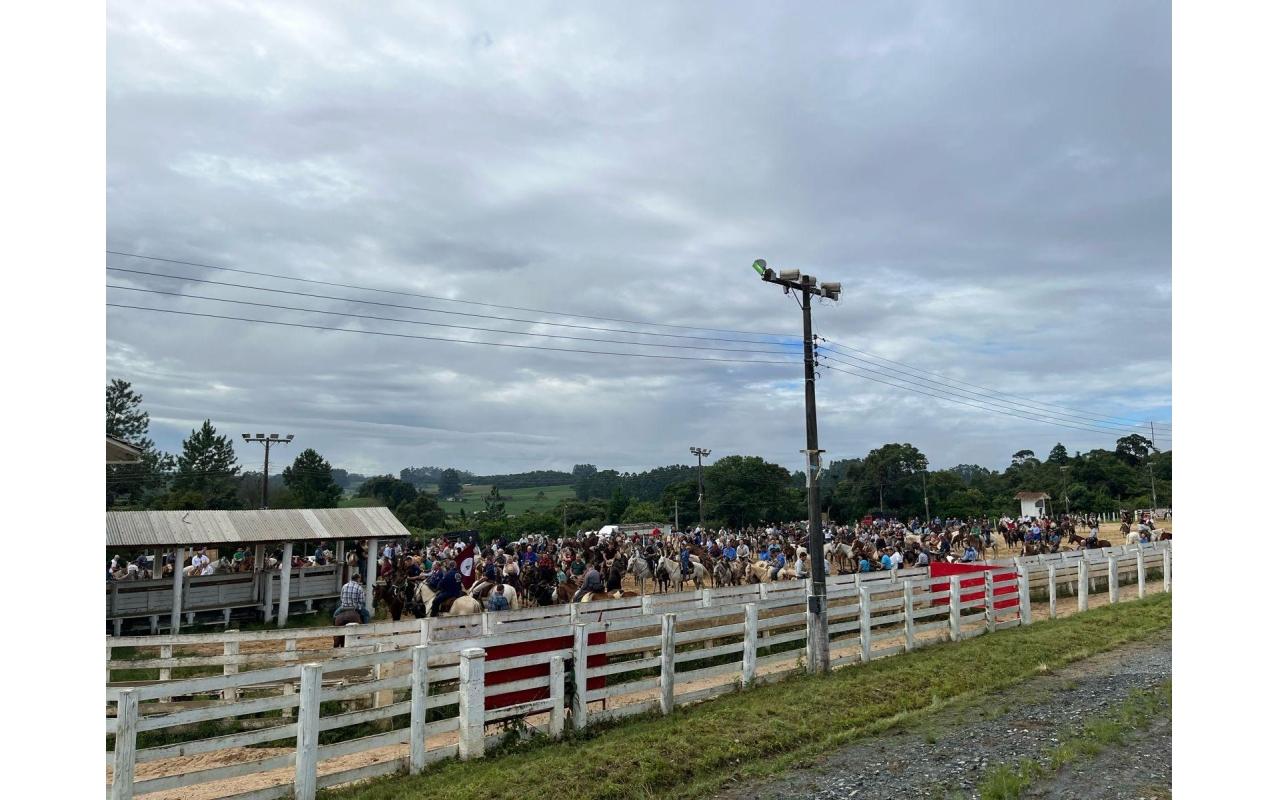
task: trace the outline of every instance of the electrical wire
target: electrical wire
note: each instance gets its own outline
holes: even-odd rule
[[[878,371],[884,368],[879,365],[854,356],[848,356],[871,366],[867,367],[830,355],[830,348],[818,347],[818,353],[826,353],[823,357],[841,364],[866,370],[873,374],[906,382],[920,387],[960,393],[980,402],[992,405],[1010,411],[1035,414],[1055,420],[1075,424],[1080,424],[1069,415],[1064,415],[1059,412],[1051,412],[1032,407],[1025,409],[1016,407],[1021,404],[1012,404],[1005,401],[990,399],[974,392],[933,381],[923,383],[910,379],[914,376],[905,376],[889,372]],[[1129,427],[1118,424],[1085,419],[1082,423],[1095,427],[1106,427],[1121,433],[1129,432]]]
[[[634,342],[607,338],[581,337],[562,334],[547,334],[440,323],[418,320],[341,312],[232,299],[111,284],[107,284],[105,288],[242,305],[336,316],[482,332],[513,335],[638,346],[683,349],[691,349],[692,345]],[[781,351],[754,350],[746,348],[734,348],[698,346],[699,350],[746,353],[764,355],[786,355]]]
[[[799,338],[793,335],[703,327],[599,316],[492,303],[370,287],[304,278],[280,274],[226,267],[197,262],[149,256],[124,251],[106,250],[107,254],[196,267],[207,269],[320,285],[432,300],[535,313],[550,314],[556,316],[589,319],[667,328],[781,338],[798,342]]]
[[[991,393],[1028,401],[1036,405],[1094,415],[1083,419],[1094,421],[1106,419],[1129,423],[1131,427],[1147,427],[1154,421],[1141,421],[1084,410],[1036,400],[1032,398],[955,379],[939,373],[926,370],[863,350],[857,349],[823,337],[814,336],[834,347],[900,366],[915,372],[940,378],[947,382],[982,390]],[[1157,427],[1170,428],[1168,423],[1154,422]]]
[[[406,339],[478,345],[579,354],[600,355],[706,362],[794,365],[796,360],[786,361],[731,358],[707,358],[666,354],[636,353],[579,349],[453,339],[449,338],[378,331],[356,330],[309,324],[247,318],[114,303],[105,303],[108,307],[146,311],[187,316],[279,326]]]
[[[979,410],[1020,418],[1035,422],[1094,433],[1100,433],[1108,435],[1115,435],[1116,431],[1084,427],[1032,417],[991,408],[944,395],[940,395],[904,386],[832,365],[824,365],[823,369],[829,369],[908,391],[975,408]]]

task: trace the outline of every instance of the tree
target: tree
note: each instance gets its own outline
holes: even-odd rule
[[[149,414],[142,410],[142,395],[134,391],[130,382],[114,378],[106,388],[106,435],[128,442],[143,453],[137,464],[108,465],[106,469],[106,501],[108,507],[123,504],[142,504],[157,492],[163,481],[162,474],[175,468],[173,457],[156,449],[153,441],[149,437]]]
[[[621,523],[661,523],[670,517],[670,512],[664,512],[658,504],[652,501],[641,501],[637,500],[630,503],[620,517]]]
[[[1069,462],[1068,452],[1063,444],[1058,442],[1051,450],[1047,458],[1047,463],[1057,466],[1066,466]]]
[[[435,496],[425,492],[420,492],[413,499],[403,503],[394,510],[395,516],[407,527],[428,530],[441,527],[445,524],[447,517],[446,513],[438,504]]]
[[[389,508],[393,510],[403,504],[410,502],[417,496],[418,492],[412,484],[398,479],[388,474],[369,478],[362,484],[357,492],[357,496],[364,497],[373,497],[379,499]]]
[[[901,444],[893,443],[870,451],[864,461],[864,470],[878,490],[878,508],[882,510],[891,509],[904,512],[916,497],[921,497],[921,507],[924,485],[918,474],[927,469],[928,460],[917,448],[908,443]]]
[[[283,481],[301,508],[336,508],[342,495],[342,488],[334,481],[330,464],[318,452],[311,448],[307,448],[297,456],[292,465],[283,470]]]
[[[1033,461],[1038,462],[1035,458],[1034,452],[1025,448],[1014,453],[1012,457],[1012,466],[1021,466]]]
[[[462,493],[462,482],[458,470],[451,468],[441,471],[437,487],[439,496],[446,498],[456,497]]]
[[[177,460],[177,473],[173,482],[173,493],[193,493],[199,496],[201,507],[207,509],[233,509],[241,507],[236,493],[239,468],[231,439],[218,433],[207,418],[200,428],[192,431],[182,444],[182,451]]]
[[[613,491],[608,504],[607,515],[607,524],[618,524],[622,521],[622,517],[627,508],[630,504],[630,498],[625,495],[621,487],[617,486]]]
[[[1138,434],[1132,434],[1117,440],[1115,451],[1118,456],[1131,465],[1137,465],[1151,453],[1154,447],[1152,441]]]
[[[486,519],[492,520],[497,519],[503,519],[506,517],[505,504],[501,495],[498,487],[494,484],[485,499],[485,509],[483,513]]]
[[[761,457],[733,455],[722,458],[705,468],[705,496],[708,521],[724,522],[736,527],[743,527],[763,522],[800,519],[804,516],[804,492],[792,488],[790,474],[784,467],[764,461]]]

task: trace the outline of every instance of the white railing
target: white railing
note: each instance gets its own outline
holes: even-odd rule
[[[800,672],[806,636],[803,585],[768,584],[571,607],[475,618],[449,618],[324,629],[348,637],[349,649],[287,652],[307,662],[107,690],[116,713],[105,722],[117,745],[106,757],[113,774],[108,797],[125,798],[200,784],[206,792],[220,781],[254,775],[260,786],[223,796],[259,800],[282,797],[313,798],[317,789],[408,769],[416,773],[433,761],[449,757],[476,758],[501,737],[487,726],[509,718],[556,738],[565,729],[565,665],[573,666],[571,722],[576,727],[651,711],[669,712],[676,707]],[[931,579],[916,569],[878,580],[834,578],[828,588],[832,667],[868,662],[939,641],[956,641],[1032,621],[1032,593],[1045,593],[1049,617],[1059,616],[1058,593],[1077,594],[1077,610],[1087,609],[1091,592],[1106,592],[1110,603],[1120,602],[1121,580],[1133,575],[1139,597],[1146,595],[1149,570],[1160,569],[1165,592],[1171,589],[1171,550],[1168,543],[1024,559],[984,573]],[[282,741],[292,744],[288,752],[268,751],[260,758],[200,770],[178,767],[139,781],[135,765]],[[222,735],[138,748],[139,735],[221,720],[234,730]],[[544,642],[542,651],[487,661],[499,646]],[[538,697],[485,710],[485,698],[538,689]],[[547,664],[544,674],[512,681],[496,672]],[[240,634],[217,642],[225,649],[282,632]],[[242,666],[238,652],[216,657],[226,670]],[[171,697],[213,698],[184,705],[164,702]],[[187,634],[161,647],[170,647],[203,637]],[[321,744],[321,734],[346,731],[334,741]]]

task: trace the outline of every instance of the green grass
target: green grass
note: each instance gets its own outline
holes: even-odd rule
[[[981,800],[1018,800],[1026,790],[1042,779],[1051,775],[1067,764],[1100,755],[1106,748],[1126,744],[1137,732],[1147,729],[1158,717],[1169,715],[1171,705],[1171,681],[1166,681],[1152,689],[1135,691],[1114,711],[1089,720],[1080,735],[1067,740],[1052,751],[1046,763],[1024,758],[1017,765],[1001,764],[989,770],[984,776],[979,788]]]
[[[562,500],[575,498],[572,485],[559,486],[533,487],[500,490],[507,514],[518,515],[527,510],[540,511],[547,511],[553,508]],[[447,513],[457,516],[464,507],[469,514],[485,510],[485,500],[491,489],[491,485],[469,485],[464,487],[461,502],[440,500],[439,504]]]
[[[822,676],[804,676],[722,697],[713,702],[682,709],[669,716],[648,715],[572,735],[562,742],[551,742],[542,737],[473,762],[445,761],[417,777],[400,776],[326,793],[324,797],[363,800],[444,796],[523,800],[532,797],[613,798],[696,797],[711,793],[730,781],[764,777],[810,762],[830,749],[950,703],[1015,684],[1028,677],[1117,646],[1167,631],[1172,621],[1170,596],[1160,593],[1145,600],[1103,607],[1056,621],[1005,630],[960,643],[940,645]]]

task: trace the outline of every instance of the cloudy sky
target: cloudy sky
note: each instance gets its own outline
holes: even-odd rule
[[[912,441],[940,468],[963,462],[1003,468],[1015,450],[1109,446],[1135,420],[1171,421],[1170,9],[1159,2],[781,3],[522,3],[114,2],[108,3],[106,249],[324,282],[310,283],[106,254],[107,267],[108,303],[343,329],[330,331],[110,307],[105,373],[131,381],[144,394],[158,445],[171,450],[206,416],[224,433],[288,431],[344,468],[370,473],[432,463],[491,473],[592,463],[628,470],[689,461],[688,446],[760,455],[798,470],[804,443],[800,316],[794,300],[754,277],[754,258],[844,284],[843,299],[814,308],[815,333],[847,347],[825,363],[817,385],[822,445],[833,458],[857,456],[886,441]],[[682,357],[688,360],[522,349],[404,337],[426,337]],[[915,389],[1005,411],[996,413],[920,394]],[[261,450],[241,450],[251,466]]]

